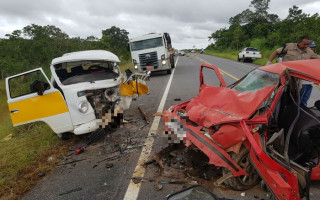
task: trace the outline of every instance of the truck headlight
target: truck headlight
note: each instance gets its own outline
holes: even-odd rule
[[[166,60],[162,60],[162,65],[165,65],[166,64]]]
[[[134,65],[134,69],[137,70],[138,68],[138,66],[136,65]]]
[[[78,106],[78,110],[82,113],[86,113],[88,111],[89,107],[88,102],[87,101],[84,101],[80,102]]]

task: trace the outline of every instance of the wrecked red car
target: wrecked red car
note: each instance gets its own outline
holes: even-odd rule
[[[316,84],[320,84],[320,60],[307,60],[305,61],[284,62],[258,68],[250,72],[242,78],[231,85],[227,87],[217,67],[207,64],[200,64],[200,85],[199,94],[189,101],[171,107],[165,111],[163,117],[166,133],[172,142],[184,142],[186,146],[193,145],[209,157],[209,163],[222,168],[222,177],[215,181],[215,185],[224,184],[235,190],[246,190],[256,185],[262,180],[277,199],[300,199],[305,197],[309,199],[310,179],[318,179],[320,172],[318,164],[318,160],[320,153],[320,101],[315,101],[315,106],[307,107],[300,103],[300,95],[301,81],[306,80]],[[218,87],[210,85],[204,79],[203,69],[214,71],[220,82]]]

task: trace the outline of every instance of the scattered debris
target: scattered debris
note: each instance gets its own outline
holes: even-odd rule
[[[108,168],[108,169],[113,167],[113,164],[112,163],[108,163],[104,166],[107,168]]]
[[[153,159],[160,167],[161,168],[162,168],[163,170],[164,166],[162,162],[162,158],[158,155],[160,154],[156,154],[153,158]]]
[[[49,162],[53,161],[54,159],[54,157],[53,156],[49,156],[47,160]]]
[[[153,182],[156,180],[151,179],[136,177],[131,177],[133,178],[129,178],[136,184],[137,184],[141,182]]]
[[[267,192],[269,193],[266,193],[266,197],[270,198],[271,197],[271,193]]]
[[[8,135],[2,139],[0,140],[3,141],[9,141],[12,137],[14,135],[10,134]]]
[[[175,98],[174,101],[181,101],[181,98]]]
[[[105,161],[109,161],[117,159],[123,156],[128,155],[128,153],[122,153],[124,154],[115,155],[117,156],[112,156],[108,158],[102,159],[104,160],[97,161],[97,163],[99,163]]]
[[[203,173],[203,177],[205,180],[209,180],[206,173]]]
[[[81,159],[79,160],[75,160],[68,162],[58,164],[55,166],[60,166],[74,163],[79,162],[87,159]]]
[[[86,148],[89,146],[85,143],[80,143],[82,144],[79,144],[75,146],[69,148],[69,151],[74,151],[78,148],[81,147]],[[71,155],[72,155],[72,154],[71,153]]]
[[[84,152],[84,147],[81,146],[79,147],[74,150],[74,154],[76,155],[80,154]]]
[[[161,180],[160,183],[163,184],[185,184],[188,182],[184,181],[174,181],[176,180],[171,181]]]
[[[39,175],[37,176],[42,177],[46,175],[46,173],[45,172],[41,172],[37,174]]]
[[[152,159],[153,160],[150,160],[144,163],[143,166],[146,167],[151,164],[155,164],[156,162],[156,161]]]
[[[161,112],[157,112],[152,115],[153,117],[158,116],[162,116],[164,114]]]
[[[141,145],[133,146],[129,145],[125,148],[128,149],[132,149],[144,147],[146,145]]]
[[[140,111],[144,118],[147,124],[151,123],[150,122],[149,118],[147,116],[140,106],[138,106],[139,111]]]
[[[158,183],[154,185],[154,189],[157,191],[159,191],[163,189],[163,188],[162,184]]]
[[[98,166],[98,165],[95,164],[92,168],[94,168]]]
[[[67,194],[69,194],[73,192],[81,191],[83,189],[80,187],[78,188],[77,188],[67,191],[63,193],[58,194],[61,196]]]
[[[90,134],[91,135],[87,138],[89,138],[85,143],[79,144],[75,146],[69,148],[69,151],[74,151],[80,147],[85,148],[87,148],[89,145],[97,140],[106,133],[106,129],[100,128],[97,129],[97,130]]]
[[[176,157],[177,157],[177,154],[175,152],[171,152],[170,151],[169,156]]]
[[[246,195],[245,192],[242,192],[241,195],[243,197],[247,196]]]

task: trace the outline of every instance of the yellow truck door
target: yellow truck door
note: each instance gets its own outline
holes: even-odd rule
[[[32,122],[42,121],[47,123],[55,133],[60,133],[72,131],[73,127],[68,108],[64,99],[60,91],[52,86],[52,85],[41,68],[38,68],[30,71],[6,78],[6,86],[9,110],[13,125],[16,126]]]

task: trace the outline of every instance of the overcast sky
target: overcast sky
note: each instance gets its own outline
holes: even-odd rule
[[[127,30],[129,33],[129,38],[138,36],[152,32],[168,32],[171,36],[174,48],[182,49],[195,47],[198,48],[204,48],[209,44],[208,37],[212,33],[221,28],[228,27],[229,18],[241,12],[249,7],[251,0],[153,0],[32,0],[0,0],[0,38],[5,38],[5,34],[12,33],[13,30],[20,30],[24,27],[33,23],[39,25],[53,25],[59,28],[71,37],[78,37],[85,38],[92,35],[101,38],[101,31],[114,26]],[[313,15],[320,10],[320,0],[270,0],[269,13],[277,14],[282,19],[288,15],[288,11],[293,5],[297,5],[305,13]]]

